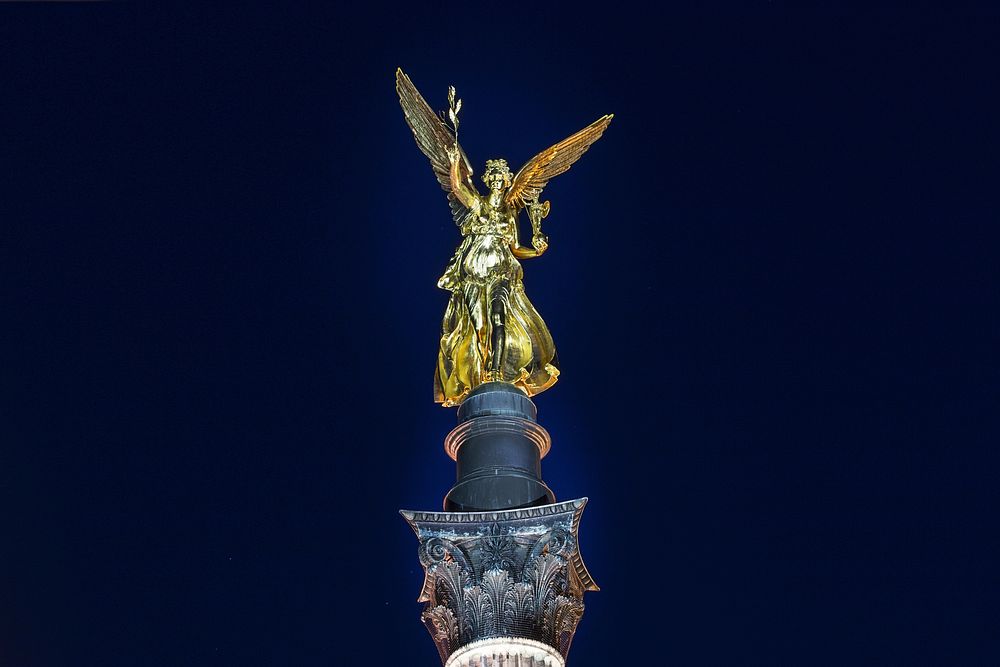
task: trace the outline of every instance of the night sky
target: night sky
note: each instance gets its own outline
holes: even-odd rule
[[[560,500],[590,497],[581,530],[582,554],[603,591],[591,594],[568,664],[761,665],[1000,665],[1000,405],[1000,205],[1000,11],[796,9],[786,2],[751,2],[692,15],[609,4],[603,10],[479,2],[403,14],[377,5],[153,8],[140,3],[4,5],[0,21],[0,667],[438,664],[436,650],[420,621],[418,544],[398,509],[437,509],[455,474],[441,444],[456,415],[432,402],[432,378],[445,293],[434,286],[459,240],[442,193],[402,118],[392,78],[401,65],[435,108],[445,109],[449,83],[463,99],[461,139],[478,175],[487,158],[504,157],[514,166],[606,113],[616,113],[610,128],[576,166],[547,187],[549,253],[524,263],[526,291],[553,331],[563,372],[559,383],[535,401],[554,441],[542,473]]]

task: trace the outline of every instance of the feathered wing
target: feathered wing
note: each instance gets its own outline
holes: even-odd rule
[[[439,183],[446,192],[454,221],[458,226],[462,227],[471,213],[461,202],[452,190],[450,175],[450,163],[447,150],[458,145],[451,131],[429,106],[410,79],[400,68],[396,70],[396,88],[405,118],[414,135],[417,145],[429,160]],[[459,145],[460,161],[459,167],[461,179],[471,191],[477,192],[472,180],[473,170],[464,152]]]
[[[514,178],[506,197],[506,202],[509,207],[516,209],[536,200],[550,179],[568,170],[572,164],[580,158],[596,140],[600,138],[612,119],[614,114],[604,116],[585,128],[536,155],[523,166]]]

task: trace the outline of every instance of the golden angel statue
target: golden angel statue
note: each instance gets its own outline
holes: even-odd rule
[[[531,397],[549,388],[559,376],[554,343],[545,323],[525,294],[522,268],[518,260],[542,256],[549,244],[541,229],[541,220],[549,214],[550,202],[538,203],[541,192],[551,178],[563,173],[601,136],[613,117],[609,114],[532,158],[513,176],[504,159],[488,159],[482,179],[490,191],[484,197],[474,186],[471,164],[457,141],[460,100],[456,100],[454,88],[449,88],[448,124],[433,111],[404,72],[396,70],[396,86],[403,112],[421,151],[430,159],[433,171],[447,195],[454,221],[464,237],[437,286],[452,293],[443,320],[435,379],[435,400],[447,406],[457,405],[480,383],[497,381],[515,384]],[[519,243],[517,217],[522,208],[527,209],[533,232],[531,248]]]

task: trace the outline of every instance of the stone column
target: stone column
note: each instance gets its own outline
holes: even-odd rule
[[[577,535],[586,498],[558,503],[541,476],[541,460],[550,449],[550,435],[536,422],[536,409],[531,400],[512,384],[486,383],[470,394],[458,409],[459,425],[446,437],[445,449],[457,465],[457,482],[445,497],[445,512],[401,511],[419,539],[419,559],[425,570],[425,579],[418,601],[427,603],[421,618],[437,646],[444,667],[563,667],[576,627],[583,614],[583,592],[598,590],[579,554]]]

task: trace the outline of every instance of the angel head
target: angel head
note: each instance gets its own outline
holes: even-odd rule
[[[511,185],[513,175],[505,159],[492,159],[487,161],[485,170],[482,179],[493,192],[502,191]]]

